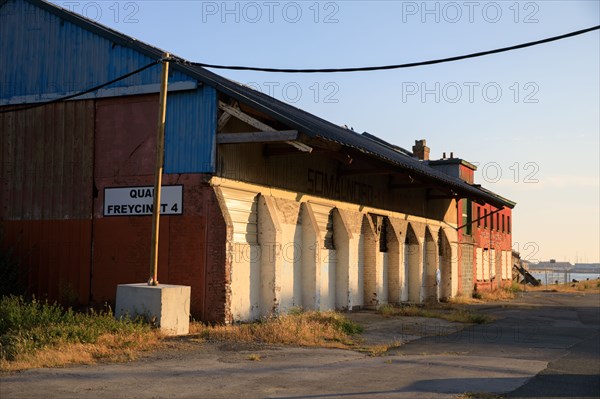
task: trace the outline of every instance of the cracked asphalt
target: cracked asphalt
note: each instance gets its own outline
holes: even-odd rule
[[[406,322],[398,319],[396,325],[376,325],[368,332],[377,342],[400,341],[404,344],[381,356],[373,357],[361,352],[345,350],[209,343],[180,345],[177,350],[159,351],[134,362],[33,370],[0,376],[0,395],[1,399],[16,398],[279,398],[453,398],[465,392],[490,393],[513,398],[600,398],[600,296],[596,294],[573,294],[529,292],[509,303],[472,305],[480,311],[495,316],[498,320],[489,324],[467,326],[461,330],[454,324],[431,319],[427,323],[428,336],[407,335]],[[252,355],[260,361],[250,361]]]

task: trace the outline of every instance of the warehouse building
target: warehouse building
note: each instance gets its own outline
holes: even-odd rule
[[[191,311],[196,318],[207,321],[228,322],[253,319],[299,306],[308,310],[372,308],[388,303],[420,302],[470,294],[477,279],[477,239],[465,240],[462,203],[509,212],[515,204],[477,185],[447,167],[427,161],[429,148],[420,140],[410,152],[367,133],[358,134],[175,57],[170,63],[159,258],[159,282],[192,286]],[[2,246],[16,254],[31,293],[69,303],[114,303],[117,284],[147,281],[150,258],[151,209],[160,75],[160,61],[164,52],[51,4],[37,0],[0,0],[0,83],[0,147],[2,154],[0,214]],[[137,70],[136,74],[63,102],[65,95],[77,94]]]

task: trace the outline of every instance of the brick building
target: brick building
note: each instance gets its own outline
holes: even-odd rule
[[[159,282],[192,286],[191,311],[196,318],[208,321],[248,320],[297,306],[312,309],[349,309],[378,306],[385,303],[418,302],[471,293],[477,273],[475,247],[486,241],[486,229],[475,225],[469,237],[461,230],[462,217],[457,210],[465,203],[479,203],[484,210],[502,209],[508,219],[513,203],[430,161],[369,134],[353,132],[175,57],[170,63],[165,152],[165,166],[159,256]],[[41,0],[4,0],[0,2],[0,83],[0,118],[1,183],[0,220],[3,247],[11,249],[19,259],[30,291],[39,296],[80,304],[114,302],[117,284],[147,281],[151,223],[148,208],[152,195],[160,69],[162,51]],[[111,85],[68,100],[48,103],[115,79],[133,71],[138,72]],[[497,236],[510,245],[510,232],[491,230]],[[442,278],[439,285],[435,280],[438,269]],[[495,275],[503,275],[503,269],[495,268]]]
[[[483,188],[478,188],[483,191],[502,199],[507,206],[500,207],[467,198],[462,198],[457,201],[458,239],[458,248],[460,259],[459,285],[462,292],[467,293],[474,289],[490,289],[497,288],[510,283],[512,279],[512,208],[517,204]],[[463,159],[455,158],[452,153],[450,158],[429,161],[428,164],[432,167],[459,178],[474,186],[474,174],[476,166]]]

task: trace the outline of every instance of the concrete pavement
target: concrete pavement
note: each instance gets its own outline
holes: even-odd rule
[[[178,351],[162,351],[136,362],[35,370],[0,377],[0,398],[228,398],[233,397],[264,398],[452,398],[463,392],[481,392],[500,393],[519,398],[565,397],[597,397],[600,382],[598,333],[600,329],[600,295],[577,296],[572,294],[528,293],[511,304],[480,306],[480,310],[500,318],[492,324],[472,326],[450,335],[435,335],[413,341],[389,352],[386,356],[372,357],[355,351],[218,344],[191,344]],[[432,320],[429,328],[444,330],[453,326]],[[251,354],[260,356],[260,361],[248,361]]]

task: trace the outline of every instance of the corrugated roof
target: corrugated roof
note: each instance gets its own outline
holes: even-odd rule
[[[458,178],[453,177],[429,167],[426,163],[410,156],[405,152],[384,144],[381,140],[376,140],[347,129],[248,87],[216,74],[201,67],[191,65],[181,58],[181,62],[171,66],[218,90],[236,100],[264,113],[309,137],[322,139],[355,149],[372,157],[377,158],[411,173],[416,178],[420,177],[440,183],[462,196],[484,201],[498,207],[514,207],[515,203],[481,187],[469,184]],[[40,0],[26,0],[84,28],[103,36],[120,45],[132,47],[141,52],[152,57],[161,58],[164,51],[116,31],[50,3]]]

